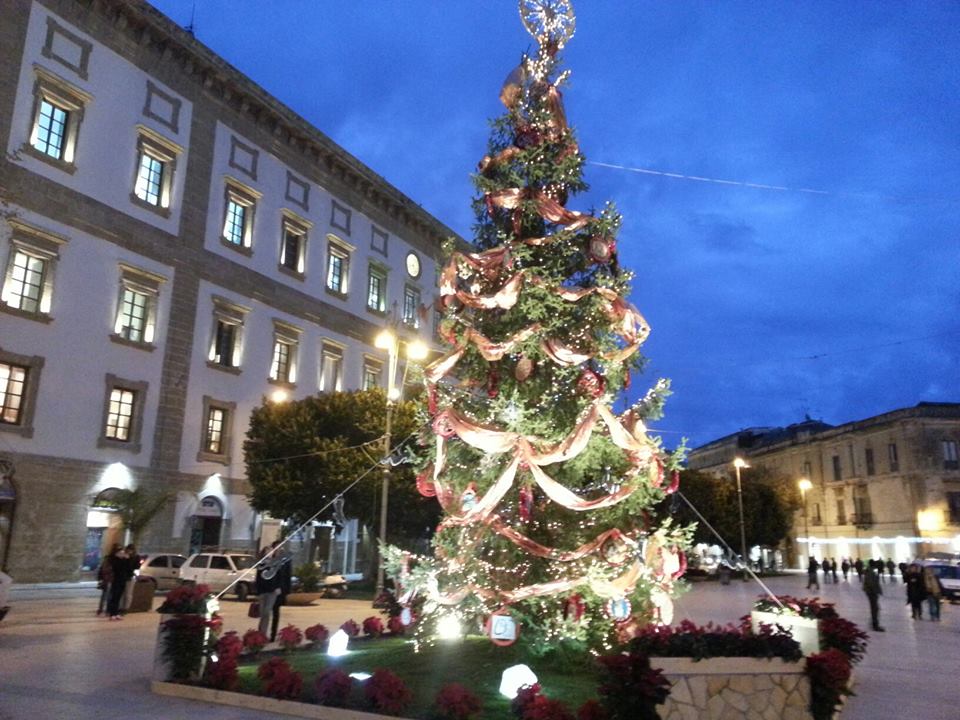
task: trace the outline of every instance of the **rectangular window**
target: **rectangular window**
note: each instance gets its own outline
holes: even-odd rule
[[[304,237],[300,234],[289,228],[285,228],[281,256],[281,265],[292,272],[303,273],[303,268],[301,258],[301,250]]]
[[[242,333],[244,322],[248,309],[238,306],[223,298],[214,296],[213,330],[210,347],[208,354],[208,365],[215,368],[230,369],[234,372],[239,372],[241,360]]]
[[[812,464],[808,461],[804,461],[802,465],[802,477],[806,478],[809,480],[813,480],[812,471]]]
[[[140,157],[138,174],[134,192],[137,197],[150,205],[159,206],[161,201],[161,195],[163,187],[164,173],[164,165],[162,161],[154,157],[147,152],[141,152]]]
[[[381,313],[386,311],[386,287],[387,279],[386,272],[378,267],[370,266],[368,273],[368,289],[367,308]]]
[[[136,398],[135,391],[122,388],[113,388],[110,395],[105,432],[105,436],[110,439],[125,442],[130,441]]]
[[[113,340],[141,346],[151,345],[154,341],[156,325],[157,303],[160,285],[165,281],[164,277],[120,262],[120,291],[114,328]]]
[[[211,360],[215,363],[224,367],[235,367],[234,354],[235,346],[236,346],[238,326],[225,320],[217,319],[214,347],[214,354]]]
[[[128,288],[122,288],[118,325],[118,335],[124,339],[133,342],[144,342],[147,318],[148,296],[144,294]]]
[[[954,492],[947,492],[946,497],[948,509],[948,519],[951,524],[960,524],[960,492]]]
[[[340,392],[343,388],[343,348],[327,343],[323,343],[321,354],[321,362],[319,384],[319,391],[324,392]]]
[[[205,451],[217,455],[222,454],[224,428],[226,417],[226,413],[224,409],[217,407],[212,407],[208,409],[204,447]]]
[[[865,448],[865,453],[866,475],[871,476],[875,474],[875,467],[874,456],[872,448]]]
[[[845,506],[845,502],[843,496],[838,496],[836,499],[837,524],[843,525],[846,524]]]
[[[20,425],[22,421],[22,414],[29,371],[28,367],[20,366],[0,361],[0,423],[15,425]]]
[[[284,322],[274,320],[274,339],[271,364],[269,375],[269,380],[274,383],[295,384],[297,377],[297,354],[301,330]]]
[[[46,265],[45,260],[18,249],[13,252],[7,282],[4,287],[3,300],[8,306],[30,313],[39,313]]]
[[[839,455],[832,456],[833,476],[833,481],[840,481],[842,478],[841,459]]]
[[[328,245],[327,260],[326,287],[332,292],[342,295],[347,295],[348,289],[349,251],[331,243]]]
[[[365,358],[363,368],[362,389],[367,390],[380,387],[382,374],[382,363],[369,358]]]
[[[224,220],[221,235],[222,242],[233,249],[248,251],[252,247],[254,212],[259,193],[248,187],[240,185],[232,180],[226,184]]]
[[[420,322],[419,313],[421,296],[419,290],[410,286],[406,286],[404,290],[403,309],[402,319],[403,323],[413,328],[419,328]]]
[[[282,341],[278,340],[274,342],[274,347],[270,373],[270,379],[276,381],[289,382],[290,360],[291,353],[289,344]]]
[[[944,462],[944,469],[958,469],[960,466],[958,463],[958,456],[957,443],[952,440],[942,440],[942,446]]]
[[[8,222],[12,229],[10,245],[0,298],[3,308],[14,310],[16,314],[36,319],[49,314],[52,305],[53,275],[54,266],[59,257],[59,246],[66,242],[65,238],[10,218]]]
[[[813,511],[811,519],[811,524],[816,525],[822,525],[823,523],[819,503],[815,503],[813,506]]]
[[[247,206],[233,199],[229,199],[227,203],[226,219],[224,224],[223,237],[228,243],[239,246],[243,246],[245,233]]]
[[[899,465],[897,447],[895,443],[888,443],[888,459],[890,472],[897,472],[899,469]]]
[[[63,160],[66,146],[69,111],[65,108],[59,106],[45,98],[40,100],[37,118],[30,144],[38,151],[58,160]]]

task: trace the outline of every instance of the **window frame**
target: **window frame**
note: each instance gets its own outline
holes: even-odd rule
[[[302,330],[281,320],[274,319],[273,343],[271,353],[271,359],[268,374],[268,382],[272,385],[276,385],[290,389],[295,388],[299,372],[299,347]],[[274,376],[274,366],[277,361],[277,352],[280,346],[285,346],[288,352],[286,377]]]
[[[142,450],[141,442],[144,410],[149,384],[145,381],[133,381],[108,373],[105,376],[105,389],[103,407],[100,426],[100,436],[97,443],[97,447],[119,449],[138,454]],[[107,428],[110,415],[110,405],[113,391],[118,389],[132,392],[134,396],[127,440],[122,440],[107,436]]]
[[[35,63],[34,68],[35,78],[33,92],[33,105],[27,139],[21,149],[30,156],[71,174],[76,171],[76,158],[80,127],[86,107],[94,97],[54,73]],[[60,156],[56,157],[34,146],[39,126],[41,108],[44,101],[62,110],[67,114]]]
[[[12,218],[7,220],[11,228],[7,258],[3,279],[3,284],[0,288],[0,310],[22,317],[49,323],[52,318],[50,313],[53,301],[54,279],[57,262],[60,258],[59,249],[68,241],[65,237],[22,222]],[[40,294],[37,311],[25,310],[8,303],[8,298],[12,297],[12,288],[15,260],[18,252],[42,261],[44,265]]]
[[[401,311],[401,319],[404,325],[414,330],[419,329],[421,324],[420,313],[420,308],[422,305],[422,293],[419,287],[406,283],[404,286],[403,303]],[[408,319],[408,299],[412,299],[412,316]]]
[[[379,263],[369,262],[368,266],[365,306],[367,311],[381,317],[385,317],[387,313],[388,301],[388,294],[389,268]],[[375,307],[371,305],[371,289],[372,281],[375,276],[379,277],[382,281],[382,287],[380,293],[380,307]]]
[[[18,419],[17,423],[0,422],[0,432],[8,432],[27,438],[33,437],[34,431],[34,422],[37,399],[41,376],[45,361],[42,356],[30,356],[9,352],[0,347],[0,363],[27,369],[23,392],[20,397],[20,403]]]
[[[361,383],[361,390],[367,390],[384,387],[383,380],[383,372],[384,364],[382,360],[365,354],[363,360]],[[368,378],[372,378],[373,382],[368,384]]]
[[[124,345],[150,351],[156,348],[155,342],[158,328],[157,321],[160,289],[166,278],[155,273],[121,262],[119,266],[119,289],[116,308],[113,332],[110,336],[111,341]],[[127,291],[134,292],[146,297],[146,313],[144,319],[143,340],[135,340],[125,336],[123,331],[126,326],[122,324],[124,304],[124,296]]]
[[[216,399],[208,395],[203,396],[202,416],[197,457],[197,462],[212,462],[227,466],[231,464],[233,423],[237,406],[236,402],[229,402]],[[209,449],[210,419],[211,414],[215,409],[224,413],[224,418],[220,432],[220,452],[215,452]]]
[[[327,244],[324,267],[324,288],[327,293],[342,299],[347,298],[350,291],[350,275],[352,256],[355,248],[338,237],[327,233]],[[340,289],[331,286],[331,273],[334,258],[340,259]]]
[[[278,260],[278,269],[285,274],[289,275],[301,280],[306,277],[306,266],[308,235],[313,223],[287,210],[283,210],[281,217],[281,227]],[[295,262],[293,269],[286,264],[285,265],[288,235],[294,235],[298,237]]]
[[[320,354],[320,362],[318,366],[318,392],[324,393],[329,392],[339,392],[343,390],[343,378],[345,361],[345,346],[325,338],[321,341]],[[327,374],[326,370],[330,361],[335,361],[336,372],[332,379],[333,387],[327,389],[325,381]]]
[[[895,443],[887,443],[887,449],[888,465],[891,473],[895,472],[899,472],[899,468],[900,464],[899,461],[897,444]]]
[[[207,366],[228,373],[239,375],[242,371],[242,355],[244,340],[244,329],[246,318],[251,309],[239,305],[225,298],[218,296],[212,296],[212,327],[207,356]],[[215,360],[217,350],[218,328],[221,323],[235,327],[232,340],[231,359],[230,364],[224,364]]]
[[[943,458],[943,468],[947,470],[953,470],[960,469],[960,461],[958,461],[958,445],[956,441],[950,438],[941,439],[941,447]]]
[[[253,237],[257,203],[261,197],[261,193],[231,177],[227,176],[225,180],[224,201],[222,217],[219,230],[219,237],[221,244],[236,252],[250,256],[253,252]],[[227,237],[226,232],[231,202],[245,209],[241,232],[241,242],[237,244]]]
[[[164,217],[169,217],[171,212],[174,180],[178,157],[183,151],[182,147],[142,124],[137,124],[136,129],[137,133],[136,152],[136,161],[134,170],[133,187],[130,194],[130,200],[136,205],[156,213]],[[138,194],[142,161],[146,155],[161,164],[161,175],[157,202],[153,203]]]

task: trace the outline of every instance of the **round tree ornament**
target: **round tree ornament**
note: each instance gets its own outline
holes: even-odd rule
[[[491,614],[486,623],[486,631],[492,642],[497,645],[502,646],[508,646],[513,644],[517,640],[520,630],[520,624],[512,617],[507,609],[500,609]]]
[[[410,607],[404,607],[399,615],[400,621],[404,626],[410,626],[413,622],[413,613]]]
[[[631,618],[632,610],[632,606],[628,598],[623,597],[609,599],[606,605],[606,611],[609,617],[618,623],[626,622]]]

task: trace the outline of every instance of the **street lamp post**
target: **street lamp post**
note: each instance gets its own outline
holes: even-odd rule
[[[399,390],[396,385],[396,373],[399,357],[400,341],[393,329],[389,326],[379,333],[375,340],[375,346],[388,352],[388,372],[386,402],[385,429],[383,440],[383,451],[380,520],[379,525],[379,540],[381,548],[386,544],[389,484],[391,472],[390,458],[392,447],[392,419],[394,403],[400,398],[402,391],[403,379]],[[421,340],[405,341],[407,360],[423,360],[428,354],[428,348]],[[381,550],[377,554],[378,565],[375,594],[378,598],[384,589],[385,577]]]
[[[810,555],[810,543],[808,525],[808,517],[807,492],[812,488],[812,484],[809,479],[804,477],[798,481],[798,485],[801,492],[803,504],[804,524],[804,531],[807,547],[807,554],[808,560]]]
[[[750,467],[742,458],[736,457],[733,462],[735,469],[737,485],[741,546],[742,559],[744,566],[743,581],[747,581],[747,573],[746,571],[749,561],[746,548],[744,514],[743,510],[741,481],[741,469]]]

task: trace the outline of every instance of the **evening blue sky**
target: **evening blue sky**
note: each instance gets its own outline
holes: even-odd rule
[[[745,427],[789,424],[810,416],[836,425],[924,401],[960,401],[960,94],[960,3],[935,0],[912,2],[577,0],[577,33],[563,54],[572,77],[564,91],[567,114],[589,162],[688,176],[676,178],[588,163],[585,173],[592,189],[568,203],[572,209],[590,209],[612,199],[625,217],[618,245],[622,264],[636,271],[632,299],[654,329],[644,349],[651,362],[629,391],[637,397],[660,376],[672,378],[674,394],[656,428],[670,447],[685,435],[694,446]],[[470,174],[486,150],[489,119],[502,113],[497,97],[504,78],[533,43],[519,22],[515,0],[323,0],[151,0],[181,26],[193,21],[196,37],[465,238],[472,234]],[[691,177],[775,186],[780,190],[698,180]]]

